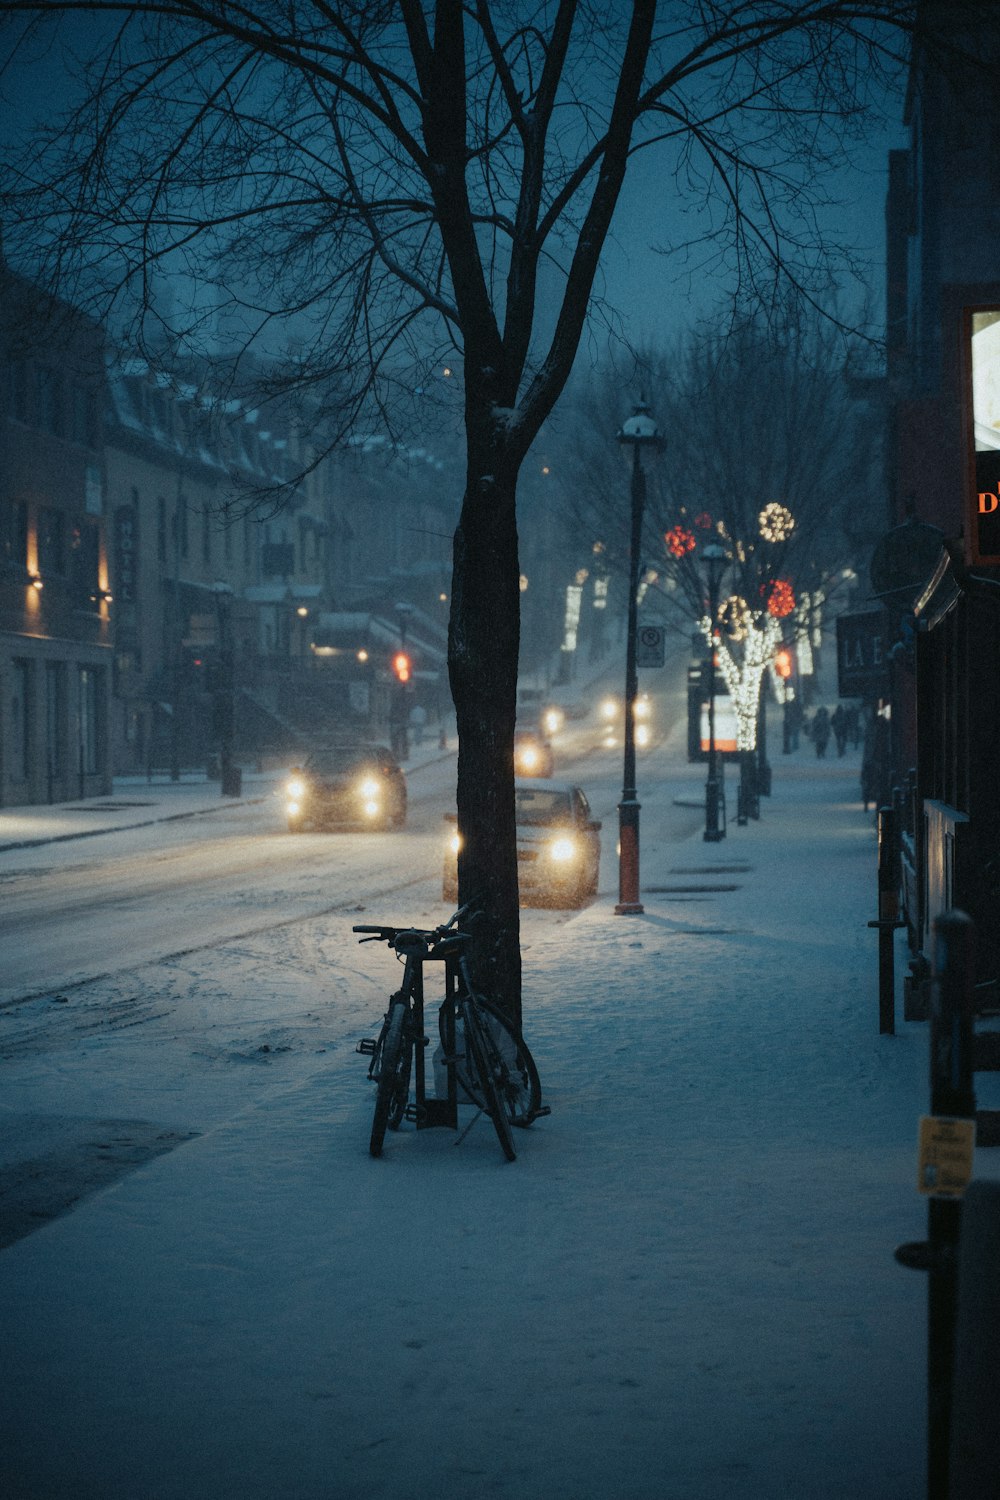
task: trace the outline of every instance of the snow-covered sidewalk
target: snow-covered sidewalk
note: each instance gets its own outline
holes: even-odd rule
[[[925,1279],[893,1262],[896,1244],[923,1237],[927,1211],[915,1188],[917,1117],[927,1109],[927,1027],[898,1020],[896,1037],[878,1036],[873,825],[857,803],[857,761],[808,762],[802,756],[779,762],[760,819],[715,845],[660,840],[656,809],[679,794],[677,784],[643,787],[643,917],[616,917],[610,891],[573,920],[533,917],[524,927],[525,1025],[553,1114],[518,1136],[519,1161],[507,1165],[485,1120],[459,1144],[446,1129],[390,1135],[381,1161],[366,1154],[372,1095],[353,1049],[336,1047],[237,1115],[126,1177],[0,1254],[0,1335],[6,1388],[0,1425],[0,1492],[18,1500],[382,1500],[845,1500],[912,1500],[923,1492]],[[348,919],[328,936],[327,964],[374,1002],[396,978],[385,950],[352,948]],[[1000,1175],[989,1153],[977,1153],[979,1175]]]

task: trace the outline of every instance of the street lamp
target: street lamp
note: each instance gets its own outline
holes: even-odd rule
[[[709,605],[710,636],[709,649],[709,733],[708,770],[706,782],[706,824],[703,837],[705,841],[718,842],[726,836],[724,795],[721,787],[715,729],[715,653],[714,634],[718,614],[720,585],[729,560],[725,548],[715,542],[710,542],[701,548],[701,560],[705,566]],[[722,818],[720,827],[720,800],[722,807]]]
[[[619,901],[615,908],[616,914],[642,914],[644,909],[639,899],[639,805],[636,788],[635,747],[635,707],[638,691],[636,654],[637,606],[643,512],[645,500],[645,475],[641,460],[641,451],[644,446],[660,450],[664,444],[643,396],[631,415],[624,423],[617,436],[623,448],[632,447],[631,486],[631,524],[626,667],[623,790],[619,808]]]

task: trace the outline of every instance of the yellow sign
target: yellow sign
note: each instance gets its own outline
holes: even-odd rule
[[[918,1174],[918,1190],[923,1194],[942,1197],[960,1197],[972,1178],[975,1137],[975,1120],[966,1118],[922,1116],[919,1123]]]

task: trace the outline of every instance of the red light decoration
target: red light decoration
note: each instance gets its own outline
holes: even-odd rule
[[[680,559],[695,549],[696,541],[693,533],[678,524],[667,531],[664,536],[667,551],[673,558]]]
[[[704,530],[710,530],[713,526],[713,520],[709,513],[702,512],[694,517],[694,525]]]
[[[794,591],[790,581],[781,579],[774,579],[768,584],[762,585],[761,592],[767,594],[767,610],[775,619],[781,619],[792,613],[795,608],[796,602]]]

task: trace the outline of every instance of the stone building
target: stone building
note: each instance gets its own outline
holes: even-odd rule
[[[0,264],[0,429],[0,806],[61,801],[110,791],[112,768],[111,717],[112,684],[111,604],[104,507],[105,476],[102,434],[103,338],[101,328],[64,304],[42,294]]]

